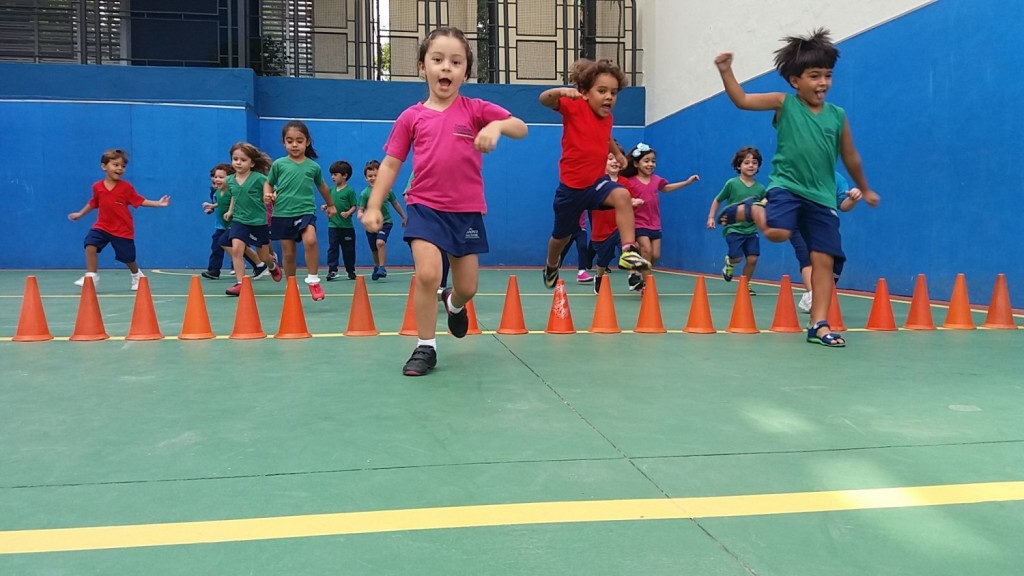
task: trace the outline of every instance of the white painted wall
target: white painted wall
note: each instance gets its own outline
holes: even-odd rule
[[[785,36],[806,34],[814,28],[823,26],[831,30],[834,41],[840,41],[937,0],[825,0],[809,1],[787,0],[728,0],[721,2],[702,0],[637,0],[646,90],[646,123],[652,123],[722,91],[721,81],[712,61],[722,51],[734,52],[734,71],[741,82],[773,69],[773,52],[781,46],[779,39]]]

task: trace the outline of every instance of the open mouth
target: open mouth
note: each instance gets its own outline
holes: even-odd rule
[[[452,83],[451,79],[446,78],[443,78],[439,79],[438,84],[441,88],[445,88],[446,89],[450,87]]]

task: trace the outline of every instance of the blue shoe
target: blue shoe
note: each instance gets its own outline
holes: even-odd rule
[[[378,272],[378,273],[379,278],[386,278],[387,276],[387,271],[385,267],[384,266],[380,266]]]
[[[379,271],[379,267],[375,266],[371,275],[371,279],[375,281],[377,280],[381,277]]]

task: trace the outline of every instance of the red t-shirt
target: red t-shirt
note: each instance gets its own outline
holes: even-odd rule
[[[616,213],[614,209],[609,209],[605,210],[592,210],[590,213],[593,242],[603,242],[616,230],[617,226],[615,217]],[[628,180],[620,176],[616,180],[621,187],[629,189]]]
[[[129,206],[137,208],[145,201],[128,182],[122,180],[117,182],[112,189],[108,190],[103,179],[93,184],[92,191],[93,195],[88,204],[98,211],[97,219],[93,227],[116,237],[130,239],[134,239],[134,227],[132,214],[129,210]]]
[[[573,99],[562,97],[559,101],[559,112],[563,117],[562,155],[559,163],[561,183],[569,187],[579,189],[590,187],[605,173],[613,124],[612,114],[603,118],[597,117],[585,99]]]

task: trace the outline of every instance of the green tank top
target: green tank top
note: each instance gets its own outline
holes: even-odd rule
[[[822,110],[815,115],[796,95],[787,95],[773,122],[778,134],[778,142],[776,152],[772,160],[772,168],[768,188],[784,188],[799,196],[830,208],[835,208],[835,165],[839,154],[841,137],[846,118],[845,111],[839,107],[826,102]]]

